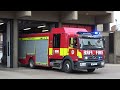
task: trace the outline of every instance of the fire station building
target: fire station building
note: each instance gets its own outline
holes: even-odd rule
[[[25,30],[28,32],[30,31],[26,29],[35,28],[36,28],[41,25],[45,25],[47,30],[51,31],[51,28],[56,27],[74,27],[78,28],[82,27],[87,29],[89,31],[94,31],[96,30],[101,32],[106,39],[106,43],[104,44],[108,47],[105,48],[108,56],[109,56],[109,46],[108,44],[109,40],[108,35],[109,37],[110,23],[114,22],[113,21],[113,12],[111,11],[0,11],[0,32],[3,36],[2,45],[1,45],[3,53],[3,57],[1,59],[7,60],[6,61],[6,66],[9,68],[17,68],[18,66],[18,36],[21,32]],[[106,62],[109,62],[109,58],[107,57]]]

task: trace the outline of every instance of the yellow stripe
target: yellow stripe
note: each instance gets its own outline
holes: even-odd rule
[[[64,48],[60,48],[60,56],[63,56],[64,54]]]
[[[72,48],[68,47],[70,48],[60,48],[60,56],[64,56],[69,55],[69,49],[74,49]],[[77,51],[77,56],[80,58],[82,58],[82,54],[78,49]],[[52,55],[53,53],[53,48],[49,48],[49,55]]]
[[[46,36],[44,37],[35,37],[23,38],[19,38],[19,40],[46,40],[50,38]]]
[[[69,55],[69,51],[68,48],[64,48],[64,56],[67,55]]]
[[[60,56],[64,56],[69,55],[68,52],[68,48],[60,48]]]
[[[53,48],[49,48],[49,55],[52,55],[53,53]]]
[[[77,56],[80,58],[82,58],[82,54],[78,49],[77,51]]]

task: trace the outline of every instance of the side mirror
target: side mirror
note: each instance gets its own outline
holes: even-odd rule
[[[103,38],[103,45],[105,49],[105,38]]]
[[[105,41],[105,38],[102,38],[103,41]]]
[[[81,43],[80,46],[81,48]]]
[[[103,38],[103,41],[105,41],[105,38]]]

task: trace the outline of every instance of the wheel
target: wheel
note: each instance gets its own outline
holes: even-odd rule
[[[69,73],[73,71],[72,69],[72,65],[70,61],[68,60],[66,60],[63,64],[63,70],[64,72]]]
[[[88,73],[89,71],[90,73],[95,71],[95,69],[87,69]]]
[[[35,65],[33,60],[31,58],[29,61],[29,67],[33,69],[35,68]]]

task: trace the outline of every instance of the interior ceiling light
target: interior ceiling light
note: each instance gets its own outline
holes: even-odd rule
[[[5,24],[1,22],[0,25],[1,25]]]
[[[47,30],[42,30],[42,32],[45,32],[49,30]]]
[[[22,29],[25,30],[30,30],[32,28],[24,28],[26,29]]]
[[[37,28],[42,28],[47,26],[44,25],[40,25],[42,26],[38,26]]]

